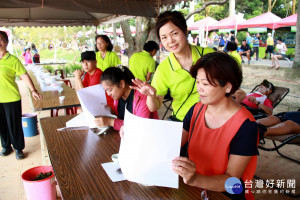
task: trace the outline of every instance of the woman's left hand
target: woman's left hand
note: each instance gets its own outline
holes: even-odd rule
[[[196,172],[196,167],[195,163],[191,160],[185,157],[177,157],[173,160],[172,161],[172,167],[173,171],[182,177],[185,184],[190,184],[192,183],[194,178],[195,178]]]
[[[39,93],[37,90],[33,90],[35,91],[32,91],[32,97],[36,100],[42,100],[43,98],[44,97],[40,94]]]
[[[114,120],[113,118],[105,117],[96,117],[94,121],[95,121],[96,126],[99,127],[112,126],[112,128],[114,124]]]

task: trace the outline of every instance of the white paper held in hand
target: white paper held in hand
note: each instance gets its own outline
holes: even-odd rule
[[[105,91],[101,84],[97,84],[99,85],[96,85],[84,88],[77,91],[77,95],[81,105],[83,111],[84,112],[67,122],[66,126],[69,127],[84,126],[88,126],[91,128],[95,128],[98,126],[96,126],[94,121],[96,116],[105,116],[109,117],[116,118],[116,116],[111,114],[110,110],[106,107],[107,102],[106,98]]]
[[[180,154],[180,150],[183,122],[176,122],[141,118],[131,114],[126,109],[125,113],[124,124],[124,139],[121,140],[119,155],[119,163],[124,175],[127,180],[147,185],[154,185],[175,188],[179,188],[179,178],[177,174],[173,172],[171,166],[172,160]]]

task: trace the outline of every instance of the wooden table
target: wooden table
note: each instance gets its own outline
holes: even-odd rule
[[[92,199],[103,200],[116,199],[164,199],[201,200],[201,195],[202,189],[185,185],[180,178],[180,189],[176,189],[154,186],[146,186],[128,181],[112,182],[101,165],[102,163],[111,162],[111,155],[119,152],[120,138],[118,132],[112,131],[105,135],[98,136],[91,131],[85,130],[71,130],[57,131],[57,128],[65,127],[65,122],[75,116],[73,115],[50,118],[44,118],[40,119],[42,128],[46,141],[50,158],[63,200],[83,199],[87,200]],[[228,199],[223,193],[208,191],[208,197],[213,200],[224,199]]]
[[[31,78],[35,86],[39,93],[43,95],[43,99],[41,100],[35,100],[31,95],[31,93],[28,88],[28,92],[31,99],[31,105],[33,112],[38,112],[38,121],[40,121],[40,111],[55,109],[63,109],[80,106],[80,102],[79,101],[75,90],[69,87],[64,83],[63,82],[62,88],[63,86],[63,90],[61,94],[60,95],[58,91],[42,91],[38,82],[36,78],[31,70],[27,70],[27,72]],[[45,143],[43,134],[41,132],[40,137],[41,148],[42,160],[43,164],[46,164],[46,156],[47,158]],[[59,96],[65,96],[65,100],[62,102],[59,101]],[[39,124],[38,122],[39,128],[40,131],[41,129],[40,122]]]
[[[60,95],[58,91],[42,91],[38,82],[36,78],[31,70],[27,70],[36,88],[39,92],[39,93],[43,95],[43,100],[34,100],[31,95],[30,93],[30,95],[32,102],[32,106],[34,111],[38,111],[56,109],[64,109],[66,108],[80,106],[80,102],[79,101],[75,90],[69,87],[64,83],[63,82],[62,88],[63,86],[63,90],[61,94]],[[59,101],[59,96],[65,96],[65,100],[62,102]]]

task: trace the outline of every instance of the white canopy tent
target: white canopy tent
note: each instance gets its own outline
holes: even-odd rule
[[[159,10],[160,6],[180,2],[179,0],[138,0],[140,1],[132,0],[47,0],[7,0],[3,1],[0,1],[0,26],[61,26],[94,25],[117,22],[132,16],[156,17]]]

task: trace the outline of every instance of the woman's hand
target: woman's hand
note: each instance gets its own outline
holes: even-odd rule
[[[76,69],[73,73],[76,79],[77,78],[78,79],[79,78],[80,79],[83,74],[83,71],[78,69]]]
[[[34,90],[30,93],[32,93],[32,97],[36,100],[42,100],[43,98],[44,97],[40,94],[39,93],[37,90]]]
[[[153,87],[147,82],[146,81],[144,82],[136,78],[137,79],[133,79],[132,82],[137,86],[131,86],[129,87],[138,91],[144,95],[148,96],[152,96],[156,95],[156,89]]]
[[[257,104],[257,102],[256,97],[252,96],[249,96],[247,97],[249,101],[254,103]]]
[[[113,127],[114,125],[114,120],[113,118],[105,117],[96,117],[94,121],[95,121],[95,125],[98,127],[102,127],[109,126]]]
[[[182,177],[185,184],[189,184],[190,185],[193,181],[196,175],[196,167],[195,163],[191,160],[185,157],[176,157],[172,162],[172,167],[173,171]]]

